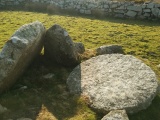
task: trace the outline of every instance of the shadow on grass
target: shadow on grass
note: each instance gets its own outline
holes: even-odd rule
[[[5,93],[0,96],[0,104],[1,104],[7,108],[9,108],[7,112],[3,114],[0,114],[0,120],[15,119],[13,120],[20,118],[30,118],[34,120],[46,120],[44,119],[53,120],[60,120],[69,119],[71,118],[76,120],[77,119],[88,119],[93,120],[96,116],[96,114],[88,108],[87,104],[77,95],[71,95],[67,89],[66,82],[67,78],[69,74],[72,70],[74,68],[65,68],[61,66],[51,64],[50,61],[46,61],[43,57],[44,56],[39,56],[41,57],[34,61],[34,62],[28,69],[24,74],[12,88],[11,90]],[[50,79],[44,79],[43,76],[49,73],[53,73],[55,75]],[[27,89],[24,89],[24,86],[27,86]]]
[[[110,16],[101,16],[97,17],[93,15],[87,15],[79,13],[76,11],[73,10],[75,9],[64,10],[66,11],[62,10],[58,10],[50,13],[51,12],[49,12],[45,9],[42,10],[41,8],[41,11],[31,10],[33,9],[26,9],[24,6],[24,8],[21,6],[17,8],[16,7],[10,8],[5,8],[0,10],[1,11],[20,11],[33,12],[42,13],[46,13],[51,16],[54,15],[66,16],[75,17],[85,18],[93,20],[95,20],[108,21],[114,23],[118,23],[130,25],[134,25],[147,26],[152,26],[150,27],[156,26],[160,26],[160,24],[159,19],[155,20],[143,19],[135,19],[129,18],[131,19],[127,18],[117,18]]]
[[[160,118],[160,101],[159,103],[160,99],[160,95],[157,95],[152,102],[152,104],[145,110],[143,110],[133,115],[129,115],[129,119],[132,120],[159,120]]]
[[[130,25],[134,25],[147,26],[153,27],[154,26],[160,26],[160,23],[158,19],[156,20],[152,20],[144,19],[140,20],[142,19],[135,19],[129,18],[131,19],[127,18],[117,18],[110,16],[102,16],[98,17],[91,15],[87,15],[73,12],[73,15],[72,12],[59,12],[57,13],[48,13],[48,15],[55,15],[66,16],[83,18],[94,20],[108,21],[114,23],[118,23]]]

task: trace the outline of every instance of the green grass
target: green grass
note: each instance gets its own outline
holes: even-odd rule
[[[5,43],[18,28],[24,24],[32,22],[38,20],[44,24],[46,28],[48,28],[55,24],[58,24],[65,28],[69,33],[72,39],[77,42],[83,42],[87,50],[84,56],[83,60],[95,55],[93,52],[96,48],[102,45],[118,44],[123,46],[125,53],[133,55],[142,60],[154,70],[157,76],[160,81],[160,69],[156,66],[160,64],[160,38],[159,34],[160,28],[160,23],[156,23],[151,21],[144,21],[128,20],[105,18],[107,19],[96,19],[92,17],[79,16],[57,15],[49,15],[44,13],[28,12],[6,11],[0,13],[0,50]],[[5,120],[10,118],[15,119],[22,117],[27,117],[38,120],[52,120],[56,119],[63,120],[94,120],[99,119],[103,116],[96,113],[89,108],[85,102],[84,98],[80,98],[79,96],[74,96],[69,94],[65,83],[68,76],[72,69],[73,68],[66,68],[54,65],[49,65],[50,61],[46,61],[41,55],[41,61],[39,58],[29,67],[27,72],[21,77],[11,90],[5,93],[0,96],[0,103],[10,110],[6,114],[0,115],[0,119]],[[140,112],[134,115],[130,115],[129,118],[132,120],[159,120],[160,116],[160,96],[157,95],[152,104],[148,109]],[[44,75],[48,73],[54,73],[55,75],[53,79],[49,80],[42,79],[43,74]],[[29,88],[25,90],[20,90],[18,89],[20,85],[24,85]]]

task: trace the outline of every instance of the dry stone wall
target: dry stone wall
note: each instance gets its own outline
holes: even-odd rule
[[[13,5],[17,5],[24,4],[27,2],[34,2],[40,3],[53,4],[61,8],[62,9],[72,9],[80,13],[90,15],[101,14],[105,16],[112,16],[120,18],[130,18],[149,19],[156,19],[160,18],[160,4],[151,2],[141,3],[143,4],[137,4],[133,2],[121,2],[106,0],[0,0],[0,7],[8,6]]]

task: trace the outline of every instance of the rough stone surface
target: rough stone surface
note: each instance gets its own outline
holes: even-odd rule
[[[128,10],[137,11],[139,12],[142,11],[142,7],[140,6],[128,6],[127,8]]]
[[[115,110],[110,112],[105,116],[100,120],[129,120],[128,115],[127,115],[125,110]]]
[[[35,57],[39,54],[42,49],[43,43],[43,38],[45,34],[45,29],[41,22],[37,22],[39,21],[32,23],[25,25],[24,25],[13,34],[9,41],[7,41],[2,50],[0,54],[0,93],[9,88],[17,79],[20,75],[22,75],[25,70],[30,64]]]
[[[67,80],[67,84],[71,94],[80,94],[85,96],[88,97],[90,106],[95,109],[105,113],[110,111],[113,110],[120,109],[124,109],[129,113],[134,113],[147,108],[151,103],[157,93],[158,85],[157,79],[155,74],[151,69],[150,67],[146,65],[141,61],[134,57],[129,55],[115,54],[108,54],[104,55],[100,55],[96,57],[94,57],[84,62],[79,65],[72,71]]]
[[[124,15],[126,15],[130,17],[135,17],[137,14],[138,13],[133,11],[129,11]]]
[[[49,73],[45,75],[41,78],[48,79],[52,79],[55,75],[53,73]]]
[[[77,51],[79,54],[83,54],[85,52],[85,48],[83,43],[79,42],[74,43],[75,45],[75,47]]]
[[[0,114],[1,114],[7,111],[7,108],[3,107],[0,103]]]
[[[102,46],[96,49],[98,55],[107,54],[111,54],[115,53],[124,54],[124,52],[122,48],[122,46],[116,45],[104,45],[106,46]]]
[[[73,66],[79,63],[79,59],[78,52],[77,52],[74,44],[72,40],[67,31],[60,26],[58,25],[53,25],[52,27],[47,30],[45,38],[44,49],[44,54],[47,58],[51,58],[54,61],[62,65],[67,66]]]
[[[16,120],[31,120],[33,119],[27,118],[19,118]]]

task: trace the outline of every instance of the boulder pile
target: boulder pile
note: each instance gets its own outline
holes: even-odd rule
[[[44,54],[45,58],[56,64],[58,64],[69,67],[77,65],[74,69],[70,74],[67,80],[67,85],[71,94],[77,94],[87,97],[89,106],[98,111],[105,114],[109,112],[109,113],[101,119],[103,120],[129,120],[126,113],[131,114],[138,112],[147,108],[152,102],[158,91],[158,82],[155,74],[150,67],[145,64],[140,60],[130,55],[125,55],[121,54],[124,53],[122,47],[118,45],[102,46],[97,49],[97,53],[101,55],[94,57],[79,64],[81,55],[85,50],[83,43],[74,43],[66,30],[60,26],[55,24],[47,30],[45,28],[41,22],[36,21],[32,23],[24,25],[16,31],[6,43],[0,53],[0,94],[10,88],[24,72],[29,65],[31,64],[35,57],[39,55],[44,45]],[[54,77],[54,73],[50,73],[43,76],[44,79],[50,79]],[[4,113],[7,109],[0,105],[0,113]],[[25,85],[22,89],[26,89]]]
[[[0,53],[0,93],[10,88],[24,72],[34,59],[34,58],[40,54],[43,47],[44,45],[44,52],[47,59],[49,59],[54,62],[65,66],[72,66],[76,65],[80,62],[79,58],[79,54],[84,52],[84,45],[81,43],[75,45],[65,29],[64,30],[61,26],[57,25],[52,26],[51,28],[46,31],[46,30],[42,23],[40,23],[39,21],[24,25],[15,32],[10,39],[10,40],[7,41],[2,50]]]

